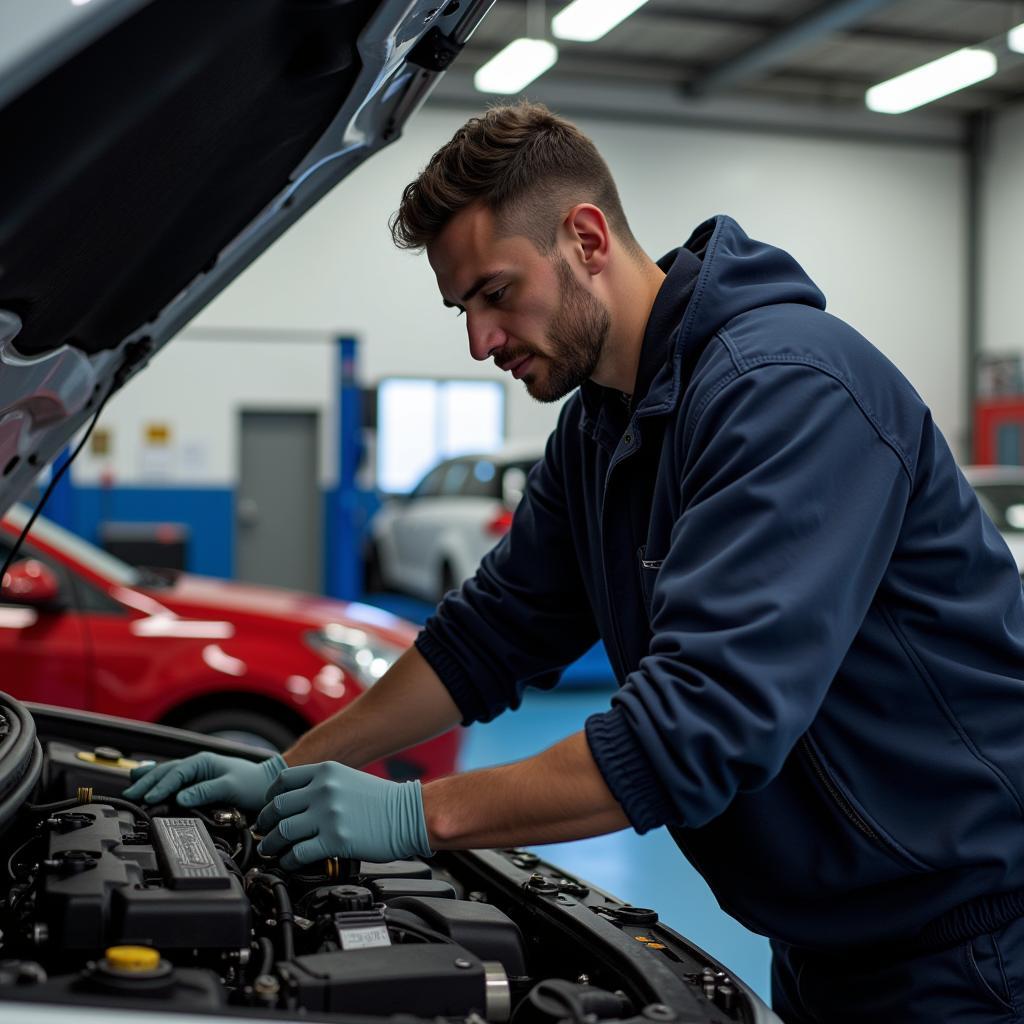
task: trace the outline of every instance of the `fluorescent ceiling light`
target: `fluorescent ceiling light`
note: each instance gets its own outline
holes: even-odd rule
[[[1024,23],[1010,30],[1007,35],[1007,45],[1009,49],[1017,53],[1024,54]]]
[[[512,94],[519,92],[547,70],[557,61],[558,49],[549,41],[540,39],[520,38],[510,43],[475,73],[474,80],[475,87],[482,92]]]
[[[996,73],[998,63],[994,54],[988,50],[979,48],[965,48],[933,61],[873,87],[867,90],[865,98],[867,107],[875,112],[895,114],[911,110],[991,77]]]
[[[552,33],[559,38],[585,42],[592,42],[600,39],[644,4],[647,0],[574,0],[551,20]]]

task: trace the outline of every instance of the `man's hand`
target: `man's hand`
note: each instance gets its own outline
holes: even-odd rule
[[[186,808],[213,803],[229,804],[250,811],[259,810],[265,802],[268,787],[287,766],[282,756],[278,754],[264,761],[256,763],[243,759],[204,752],[182,759],[169,761],[156,765],[143,765],[131,771],[132,786],[123,793],[125,799],[132,800],[144,799],[149,804],[159,803],[177,792],[177,802]]]
[[[256,830],[265,835],[258,849],[265,855],[279,855],[281,867],[288,870],[332,856],[382,862],[417,856],[431,856],[419,782],[397,783],[382,779],[332,761],[284,769],[265,795],[268,801],[256,823]]]

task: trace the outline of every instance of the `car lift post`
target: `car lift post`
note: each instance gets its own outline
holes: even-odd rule
[[[330,596],[351,600],[362,597],[360,546],[363,511],[356,479],[363,448],[361,429],[361,393],[356,378],[357,339],[350,337],[338,337],[337,342],[338,391],[337,444],[337,484],[328,505],[326,536],[328,559],[325,589]]]

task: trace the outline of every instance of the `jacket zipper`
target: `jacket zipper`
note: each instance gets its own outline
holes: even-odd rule
[[[808,740],[805,736],[800,742],[808,758],[815,773],[826,791],[834,803],[848,820],[862,833],[874,842],[887,848],[892,848],[890,844],[877,834],[862,818],[838,789],[811,746]]]
[[[602,565],[605,584],[605,594],[609,612],[611,628],[614,638],[619,667],[623,678],[626,674],[626,661],[620,633],[618,620],[611,605],[607,561],[607,550],[605,542],[607,534],[606,527],[607,501],[610,489],[612,475],[620,465],[633,452],[628,452],[611,465],[605,483],[605,489],[602,497],[601,520],[601,539]]]

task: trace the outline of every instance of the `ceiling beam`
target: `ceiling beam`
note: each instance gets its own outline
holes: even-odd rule
[[[964,143],[964,118],[945,110],[929,110],[891,118],[873,114],[863,106],[773,99],[750,96],[711,97],[698,103],[686,97],[674,82],[613,78],[595,71],[594,75],[544,75],[529,86],[529,98],[547,104],[562,115],[619,121],[631,125],[642,123],[682,127],[688,126],[755,133],[820,138],[856,138],[896,145],[935,145],[960,148]],[[488,100],[473,87],[472,64],[459,61],[441,79],[427,104],[450,106],[477,112]]]
[[[631,22],[638,23],[655,20],[676,22],[677,24],[727,29],[741,29],[766,34],[777,33],[791,24],[790,20],[778,16],[724,11],[718,7],[696,6],[679,7],[673,0],[649,0],[631,16]],[[917,44],[956,49],[977,43],[977,35],[940,29],[887,26],[853,26],[841,30],[845,38],[885,44]],[[502,0],[502,8],[506,10],[514,7],[525,8],[529,0]]]
[[[731,58],[713,67],[707,72],[689,83],[688,88],[693,94],[704,95],[739,85],[759,73],[773,68],[785,62],[802,49],[817,43],[832,33],[839,32],[891,4],[895,0],[831,0]]]
[[[619,82],[657,82],[671,85],[689,95],[688,82],[698,79],[709,71],[708,63],[641,53],[629,53],[593,44],[562,43],[558,64],[544,76],[602,79]],[[878,80],[848,72],[810,71],[788,68],[765,80],[736,91],[737,95],[789,92],[793,99],[849,102],[863,108],[864,91]],[[460,56],[459,66],[477,68],[494,56],[496,46],[470,42]],[[975,87],[972,92],[994,104],[1016,96],[1020,90],[1003,88],[996,78]]]

